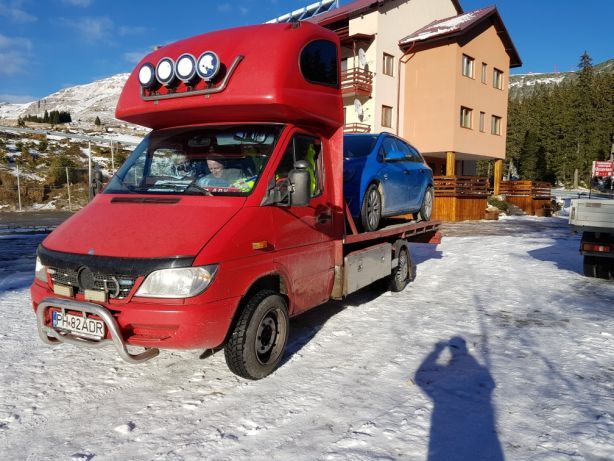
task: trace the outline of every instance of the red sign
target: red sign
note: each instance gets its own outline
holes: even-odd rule
[[[614,161],[594,161],[593,164],[592,177],[601,177],[614,176]]]

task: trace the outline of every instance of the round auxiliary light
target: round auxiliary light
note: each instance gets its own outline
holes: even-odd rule
[[[175,69],[176,74],[179,79],[185,83],[193,81],[196,76],[196,60],[193,55],[186,53],[178,58],[176,62]]]
[[[174,71],[175,63],[171,58],[166,57],[161,59],[158,63],[156,67],[156,78],[161,84],[166,86],[170,86],[174,83],[175,79],[175,75]]]
[[[196,70],[198,74],[204,81],[209,82],[216,76],[220,69],[220,61],[216,53],[209,51],[204,51],[198,59],[197,63]]]
[[[139,70],[138,76],[140,84],[143,88],[149,88],[153,87],[156,82],[155,75],[155,70],[154,66],[150,63],[143,64]]]

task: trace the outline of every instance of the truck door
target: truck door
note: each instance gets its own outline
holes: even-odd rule
[[[334,272],[334,263],[332,213],[329,196],[332,188],[327,187],[325,173],[325,159],[321,141],[318,137],[296,132],[289,140],[275,173],[276,182],[286,177],[298,159],[308,161],[311,180],[311,199],[309,205],[304,207],[287,207],[277,206],[273,207],[273,222],[276,238],[275,247],[276,251],[275,262],[283,267],[291,280],[293,296],[292,315],[329,300]]]

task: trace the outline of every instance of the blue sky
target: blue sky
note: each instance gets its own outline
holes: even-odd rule
[[[262,22],[314,2],[310,0],[163,1],[122,0],[0,0],[0,101],[23,102],[38,99],[65,87],[86,83],[122,72],[129,72],[140,58],[155,46],[216,29]],[[581,54],[587,49],[595,64],[614,57],[614,37],[611,32],[611,22],[614,15],[614,0],[499,0],[496,4],[524,63],[523,68],[515,69],[511,73],[564,71],[575,70]],[[493,0],[460,0],[465,12],[493,4]]]

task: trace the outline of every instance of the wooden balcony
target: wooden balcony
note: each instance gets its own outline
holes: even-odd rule
[[[353,68],[341,72],[341,89],[343,94],[352,94],[370,96],[372,92],[373,84],[373,73],[360,68]]]
[[[470,176],[434,176],[435,196],[433,212],[433,219],[437,220],[450,221],[477,220],[484,219],[487,205],[487,200],[489,193],[489,185],[488,178],[484,177]]]
[[[527,214],[540,216],[549,215],[551,211],[551,183],[539,181],[515,180],[513,181],[502,181],[500,184],[499,193],[506,196],[505,200],[519,207]]]
[[[371,129],[371,126],[367,124],[359,123],[349,123],[344,126],[344,133],[370,133]]]

